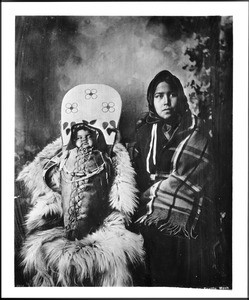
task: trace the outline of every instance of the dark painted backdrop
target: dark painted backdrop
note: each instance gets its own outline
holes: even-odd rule
[[[233,51],[232,18],[228,16],[200,17],[143,17],[59,16],[17,16],[16,21],[15,65],[16,83],[15,120],[15,170],[16,176],[24,164],[32,160],[41,149],[60,135],[60,108],[63,97],[68,90],[80,83],[102,83],[112,86],[120,93],[123,105],[120,127],[124,143],[133,142],[135,124],[140,115],[147,110],[146,95],[147,87],[152,78],[161,70],[167,69],[179,77],[183,85],[192,111],[206,119],[209,127],[209,133],[213,138],[217,173],[214,179],[217,183],[215,194],[218,211],[222,213],[221,240],[219,255],[221,278],[219,285],[231,286],[232,204],[232,74]],[[29,206],[22,188],[15,183],[16,192],[15,225],[16,235],[16,284],[22,284],[23,280],[21,272],[18,267],[18,254],[24,234],[22,225],[23,216]]]

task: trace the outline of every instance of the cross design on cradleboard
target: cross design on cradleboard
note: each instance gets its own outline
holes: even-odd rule
[[[65,111],[67,114],[72,113],[74,113],[78,112],[78,104],[76,103],[67,103],[65,106],[66,110]]]
[[[102,105],[102,111],[105,113],[109,112],[112,113],[115,111],[115,103],[111,102],[103,102]]]
[[[96,99],[97,97],[97,90],[95,89],[86,89],[85,92],[85,99],[89,100],[90,99]]]

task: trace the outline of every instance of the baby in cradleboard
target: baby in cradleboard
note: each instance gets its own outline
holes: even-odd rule
[[[65,153],[59,164],[56,164],[56,157],[52,159],[55,163],[51,165],[51,160],[48,164],[48,170],[45,165],[45,176],[47,184],[53,189],[61,191],[63,207],[63,219],[67,234],[69,240],[81,239],[88,234],[94,232],[102,223],[108,211],[108,206],[107,197],[109,190],[112,173],[112,163],[105,150],[104,141],[100,147],[101,132],[86,123],[75,124],[72,128],[72,132],[71,141],[69,146],[70,150]]]
[[[27,278],[27,286],[133,286],[132,270],[143,263],[144,259],[143,240],[142,236],[127,229],[137,206],[137,192],[135,180],[135,172],[132,166],[128,152],[118,139],[118,125],[121,112],[121,99],[118,93],[111,87],[100,84],[81,84],[69,90],[63,98],[61,110],[61,137],[45,147],[30,164],[26,165],[20,173],[17,180],[23,181],[30,194],[31,209],[26,218],[26,236],[21,252],[23,272]]]

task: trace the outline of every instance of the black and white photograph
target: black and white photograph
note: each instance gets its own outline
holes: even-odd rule
[[[239,44],[243,50],[238,54],[240,26],[248,23],[248,12],[240,16],[241,10],[248,8],[248,3],[242,1],[238,10],[231,9],[234,3],[229,2],[226,9],[208,10],[208,3],[199,3],[204,9],[195,11],[185,3],[177,3],[155,2],[136,3],[147,8],[146,13],[132,10],[134,3],[119,3],[104,2],[105,10],[98,9],[94,12],[95,3],[79,3],[72,14],[72,3],[58,3],[44,3],[37,12],[35,2],[29,12],[17,7],[10,13],[10,3],[4,3],[11,17],[12,30],[4,34],[11,36],[12,81],[6,90],[11,90],[9,99],[2,97],[2,107],[12,111],[11,118],[3,111],[4,136],[12,137],[11,145],[3,151],[11,157],[12,172],[1,182],[12,198],[2,197],[2,227],[12,249],[3,252],[2,259],[10,250],[12,295],[19,297],[26,292],[33,297],[42,297],[34,292],[34,288],[50,288],[52,295],[67,297],[67,287],[73,288],[73,297],[94,297],[94,290],[102,298],[109,289],[112,295],[125,297],[127,289],[116,294],[112,288],[129,288],[132,297],[172,297],[193,295],[227,297],[245,293],[245,278],[248,264],[247,259],[248,219],[247,188],[247,146],[246,142],[248,102],[248,27],[244,36],[245,44]],[[56,13],[56,5],[63,6],[62,12]],[[7,186],[3,182],[12,177]],[[6,199],[11,204],[3,206]],[[243,55],[242,64],[238,58]]]

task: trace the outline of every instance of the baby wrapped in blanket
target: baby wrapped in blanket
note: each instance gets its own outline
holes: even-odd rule
[[[75,124],[72,128],[71,149],[64,153],[63,157],[59,154],[48,162],[44,169],[45,182],[53,189],[61,192],[63,205],[64,225],[67,232],[67,236],[70,240],[79,239],[96,230],[102,223],[108,212],[108,201],[107,197],[110,189],[110,183],[112,175],[112,168],[111,159],[105,151],[98,150],[98,140],[101,133],[96,129],[85,123]]]

